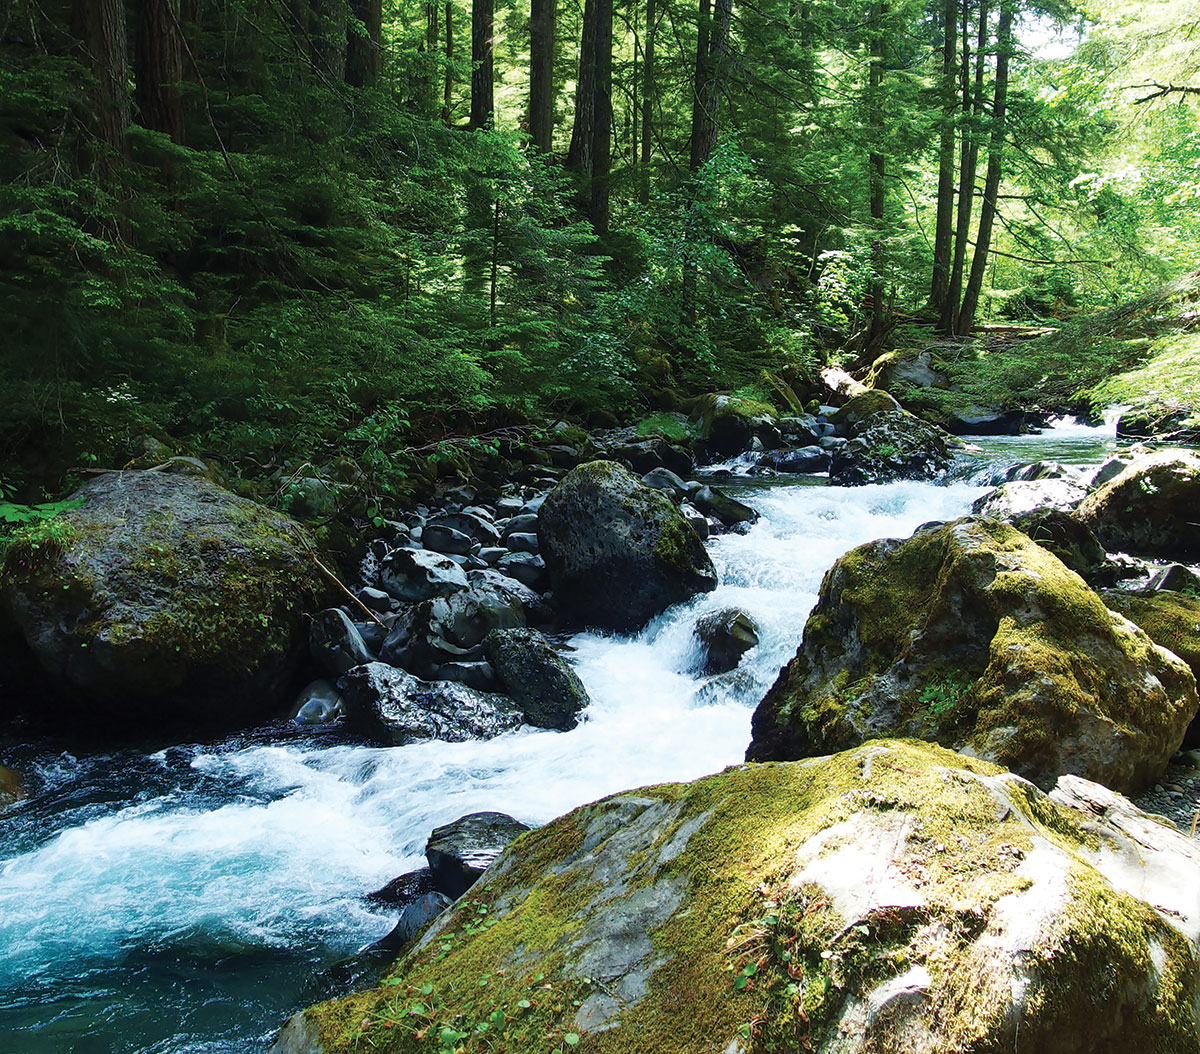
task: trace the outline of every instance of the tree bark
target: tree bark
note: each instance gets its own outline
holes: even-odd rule
[[[942,113],[939,146],[939,175],[937,196],[933,267],[929,306],[940,317],[948,298],[954,234],[955,158],[955,135],[954,122],[958,104],[956,69],[957,41],[957,0],[943,0],[942,10],[943,42],[941,84],[942,92]]]
[[[482,128],[491,126],[494,116],[494,19],[493,0],[472,0],[472,79],[470,125],[474,128]]]
[[[871,143],[868,160],[869,208],[871,227],[875,233],[871,248],[871,279],[868,291],[870,318],[866,341],[866,348],[872,348],[883,332],[884,318],[884,286],[883,275],[885,266],[883,232],[885,197],[885,156],[883,148],[885,117],[882,95],[885,61],[885,38],[883,22],[888,10],[886,2],[878,2],[872,6],[871,17],[870,62],[868,72],[868,119]]]
[[[167,134],[174,143],[184,143],[184,117],[180,85],[183,78],[183,49],[180,31],[180,0],[141,0],[139,6],[135,53],[135,81],[139,123],[144,127]]]
[[[597,0],[585,0],[584,8],[573,127],[566,165],[586,181],[590,179],[592,172],[592,153],[595,124],[596,36],[597,20],[596,8]]]
[[[594,231],[600,236],[607,235],[609,228],[609,181],[611,165],[612,130],[612,46],[613,0],[595,0],[596,12],[595,57],[595,92],[589,215]]]
[[[309,37],[312,60],[316,69],[336,82],[343,82],[346,78],[348,29],[346,0],[310,0]]]
[[[531,0],[530,41],[530,78],[528,124],[532,143],[542,154],[549,154],[552,148],[553,126],[555,33],[556,27],[556,0]]]
[[[72,0],[72,31],[81,48],[84,61],[94,77],[91,112],[95,136],[107,149],[108,157],[95,159],[103,169],[102,175],[112,176],[114,159],[127,156],[126,135],[130,122],[124,0]]]
[[[972,211],[978,160],[979,124],[982,118],[984,69],[988,37],[988,0],[981,0],[975,59],[974,93],[970,85],[969,0],[962,0],[962,57],[960,68],[962,99],[963,131],[960,144],[960,158],[955,240],[950,282],[939,328],[943,333],[952,334],[957,331],[965,265],[966,250]]]
[[[443,88],[443,99],[442,118],[445,123],[450,123],[452,110],[452,98],[454,79],[453,69],[454,53],[453,9],[451,0],[446,0],[444,14],[445,51],[446,67]]]
[[[997,30],[997,54],[988,163],[978,229],[970,274],[967,283],[956,329],[959,334],[968,334],[973,325],[988,259],[998,192],[1002,176],[1006,130],[1005,123],[1009,62],[1012,46],[1012,32],[1013,12],[1010,0],[1002,0]]]
[[[356,87],[373,87],[378,79],[382,38],[382,0],[351,0],[351,10],[355,19],[361,23],[366,35],[354,29],[348,35],[345,77],[347,84]],[[434,19],[435,31],[432,45],[436,46],[436,8]]]
[[[640,161],[639,202],[644,205],[648,204],[650,187],[649,166],[652,155],[653,109],[656,94],[655,75],[655,43],[658,15],[655,0],[647,0],[643,57],[641,112],[641,154]]]

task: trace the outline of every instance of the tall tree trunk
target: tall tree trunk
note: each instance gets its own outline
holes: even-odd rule
[[[579,175],[586,183],[592,175],[592,154],[595,125],[596,38],[597,26],[596,0],[585,0],[584,9],[572,136],[568,152],[567,166]]]
[[[135,54],[135,81],[139,123],[144,127],[167,134],[175,143],[182,144],[184,140],[184,117],[180,85],[183,78],[183,48],[180,27],[180,0],[142,0],[139,4]]]
[[[493,0],[472,0],[472,67],[470,125],[474,128],[490,127],[494,117],[494,21]]]
[[[981,0],[975,59],[975,77],[973,94],[970,81],[969,8],[970,0],[962,0],[962,57],[960,68],[962,99],[963,130],[960,146],[959,180],[954,251],[949,288],[943,307],[940,330],[948,335],[957,332],[966,256],[966,250],[972,212],[978,160],[979,126],[982,119],[984,74],[988,37],[988,1]]]
[[[884,19],[889,9],[885,2],[877,2],[872,6],[871,17],[870,62],[868,72],[868,119],[871,143],[868,160],[869,210],[874,237],[871,247],[871,281],[869,287],[869,301],[870,319],[865,346],[870,350],[882,335],[884,324],[884,282],[885,256],[883,234],[885,196],[885,157],[883,146],[885,119],[882,91],[885,63],[885,46]]]
[[[978,229],[970,274],[965,289],[956,332],[960,334],[968,333],[973,324],[987,264],[998,193],[1002,175],[1006,132],[1005,123],[1009,61],[1012,48],[1012,32],[1013,12],[1010,0],[1001,0],[997,34],[997,54],[988,163]]]
[[[443,88],[443,99],[442,118],[445,123],[450,123],[451,119],[454,76],[453,69],[454,51],[453,9],[452,0],[446,0],[444,14],[445,49],[446,67]]]
[[[531,0],[530,41],[530,76],[528,126],[533,145],[545,155],[551,153],[553,132],[554,70],[556,15],[557,0]]]
[[[111,155],[100,163],[111,173],[111,159],[123,157],[127,154],[126,133],[130,123],[130,109],[124,0],[72,0],[72,32],[80,45],[84,61],[94,77],[91,113],[95,135]]]
[[[641,154],[640,163],[639,202],[644,205],[649,203],[650,180],[649,167],[652,156],[653,111],[656,94],[655,71],[655,46],[658,16],[655,0],[647,0],[643,57],[641,113]]]
[[[346,0],[310,0],[309,36],[312,59],[316,69],[338,83],[344,81],[346,76],[348,29]]]
[[[944,37],[943,44],[941,85],[942,93],[942,113],[939,146],[939,169],[933,266],[929,307],[940,317],[948,298],[952,257],[955,181],[955,133],[954,124],[958,103],[956,68],[957,42],[957,0],[944,0],[941,11]]]
[[[347,47],[345,79],[349,85],[357,87],[370,87],[375,85],[378,78],[382,38],[382,0],[351,0],[351,11],[355,20],[361,24],[365,35],[356,27],[349,32]],[[434,13],[434,33],[432,47],[436,47],[436,7]]]
[[[600,236],[607,235],[609,228],[609,182],[611,163],[613,111],[612,106],[612,82],[613,0],[595,0],[596,10],[594,104],[592,158],[589,216],[594,230]]]

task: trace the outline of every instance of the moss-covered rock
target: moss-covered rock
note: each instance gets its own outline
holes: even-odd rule
[[[934,478],[946,469],[951,460],[951,447],[955,441],[944,431],[901,408],[891,395],[881,390],[870,390],[847,401],[831,419],[840,434],[849,439],[846,444],[833,451],[830,469],[830,482],[843,485],[859,485],[905,479]]]
[[[1165,451],[1134,460],[1124,471],[1089,495],[1074,511],[1078,518],[1092,529],[1102,543],[1111,551],[1120,551],[1145,556],[1200,560],[1200,518],[1195,514],[1200,501],[1200,454]]]
[[[884,741],[831,757],[789,764],[741,766],[691,784],[648,788],[604,799],[519,838],[372,991],[312,1007],[287,1023],[274,1054],[335,1054],[366,1049],[407,1054],[445,1048],[527,1054],[575,1049],[588,1054],[691,1054],[822,1051],[849,1054],[1012,1051],[1040,1054],[1196,1051],[1200,894],[1194,881],[1200,848],[1096,785],[1069,777],[1050,799],[1013,774],[925,743]]]
[[[1106,605],[1143,629],[1155,643],[1175,654],[1185,662],[1200,680],[1200,597],[1164,590],[1146,593],[1106,589],[1101,595]],[[1184,737],[1183,746],[1188,747],[1200,746],[1200,718],[1193,718]]]
[[[23,782],[19,774],[6,766],[0,765],[0,811],[21,800],[26,797],[26,790]]]
[[[47,694],[31,693],[43,717],[55,698],[70,706],[97,731],[154,731],[168,726],[234,726],[262,718],[285,704],[305,649],[304,610],[311,607],[320,582],[296,523],[256,503],[234,496],[202,478],[147,471],[112,473],[94,479],[74,494],[83,505],[56,518],[53,542],[10,547],[0,577],[0,599],[54,689]]]
[[[1109,611],[1082,579],[1022,533],[997,521],[969,518],[920,530],[909,540],[884,539],[850,551],[826,575],[798,652],[755,711],[749,760],[780,760],[829,753],[875,738],[899,735],[929,738],[998,763],[1045,787],[1064,773],[1078,774],[1128,793],[1142,788],[1162,773],[1197,709],[1196,680],[1183,662],[1154,644],[1139,628]]]
[[[672,604],[716,587],[716,573],[699,537],[669,498],[612,461],[593,461],[573,469],[549,494],[539,512],[538,536],[558,608],[569,619],[582,624],[625,631],[638,628]]]
[[[777,444],[776,411],[768,404],[754,400],[729,395],[709,394],[699,398],[693,410],[692,418],[697,424],[700,441],[699,448],[710,459],[734,457],[747,449],[752,439],[757,436],[769,446]]]

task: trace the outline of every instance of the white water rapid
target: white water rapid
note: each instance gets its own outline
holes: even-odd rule
[[[39,793],[4,817],[0,831],[0,1034],[13,1052],[240,1052],[259,1049],[283,1015],[324,993],[307,988],[303,977],[385,935],[395,918],[364,903],[362,896],[422,862],[429,830],[468,812],[497,809],[537,825],[600,796],[650,783],[692,779],[743,760],[752,708],[796,649],[823,575],[841,553],[869,539],[910,534],[921,523],[963,515],[983,487],[909,482],[849,489],[788,483],[739,492],[763,517],[746,535],[723,535],[709,544],[721,581],[716,591],[669,610],[634,638],[578,635],[571,658],[593,698],[584,722],[571,733],[525,730],[485,742],[376,748],[302,738],[243,737],[218,744],[84,757],[34,750],[18,761]],[[699,678],[692,626],[701,614],[727,607],[743,608],[759,625],[761,642],[732,674]]]

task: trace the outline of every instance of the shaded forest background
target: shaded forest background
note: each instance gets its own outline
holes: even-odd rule
[[[217,459],[233,477],[265,476],[299,459],[353,462],[381,493],[402,491],[411,451],[430,441],[567,415],[596,426],[632,421],[718,388],[772,398],[771,377],[804,395],[825,363],[864,364],[884,348],[930,342],[967,350],[980,322],[1058,320],[1137,297],[1200,268],[1200,146],[1195,3],[1039,5],[1007,0],[404,0],[12,0],[0,26],[0,499],[53,494],[69,467],[115,467],[162,449]],[[1049,387],[1057,401],[1083,398],[1090,342],[1078,342],[1080,374]],[[1106,346],[1106,370],[1138,366],[1146,342]]]

